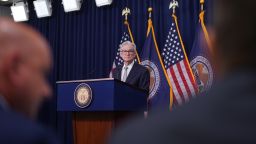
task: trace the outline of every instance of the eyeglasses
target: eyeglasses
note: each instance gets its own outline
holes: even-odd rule
[[[134,53],[134,50],[122,50],[119,52],[126,53]]]

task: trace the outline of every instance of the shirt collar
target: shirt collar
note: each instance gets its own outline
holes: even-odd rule
[[[127,64],[128,69],[131,69],[133,66],[135,62],[133,60],[132,63],[131,62],[128,66]],[[125,65],[124,64],[122,69],[124,69]]]

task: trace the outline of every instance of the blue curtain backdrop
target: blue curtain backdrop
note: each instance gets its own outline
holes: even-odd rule
[[[122,9],[128,6],[131,10],[131,14],[129,17],[130,26],[139,52],[140,53],[146,37],[147,24],[148,14],[147,10],[150,5],[153,9],[153,13],[152,18],[156,36],[160,51],[162,50],[170,22],[171,16],[171,12],[169,9],[170,0],[114,0],[112,5],[98,8],[96,5],[94,0],[84,0],[81,10],[76,12],[65,13],[60,0],[52,0],[53,10],[52,17],[37,19],[32,2],[29,2],[30,16],[28,23],[34,27],[44,35],[51,45],[54,59],[54,67],[50,77],[50,81],[54,90],[54,99],[45,103],[39,115],[39,120],[45,124],[55,129],[63,142],[69,144],[73,142],[71,119],[71,113],[65,112],[56,112],[56,87],[55,82],[57,81],[83,79],[102,78],[107,77],[111,68],[115,53],[120,39],[123,20],[121,15]],[[198,16],[200,11],[199,0],[179,0],[179,7],[176,12],[181,33],[188,55],[192,47],[198,20]],[[211,0],[206,0],[206,22],[207,24],[211,23]]]

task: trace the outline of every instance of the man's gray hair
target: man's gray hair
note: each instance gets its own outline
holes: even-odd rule
[[[120,45],[119,47],[121,48],[118,50],[121,50],[122,48],[123,47],[127,45],[131,45],[134,51],[136,51],[136,45],[130,41],[126,41],[121,44]]]

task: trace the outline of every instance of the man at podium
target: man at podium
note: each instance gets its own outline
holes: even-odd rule
[[[113,71],[113,76],[114,78],[122,81],[132,85],[141,89],[147,90],[149,93],[150,76],[149,72],[146,67],[143,66],[135,62],[136,52],[135,54],[136,47],[137,46],[133,43],[129,41],[124,41],[120,46],[120,55],[124,62],[124,64],[120,66],[117,66]]]

